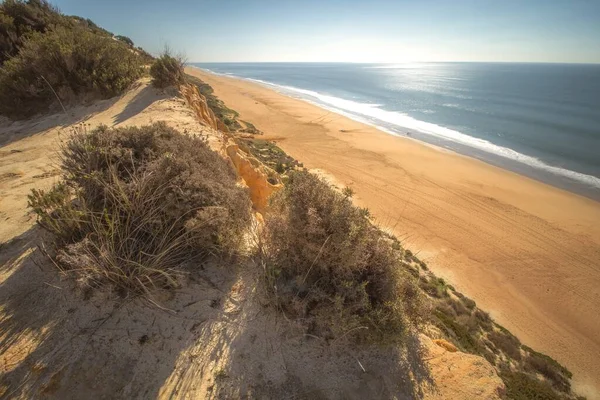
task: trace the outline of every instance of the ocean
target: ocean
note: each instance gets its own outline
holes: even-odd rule
[[[375,126],[390,134],[410,137],[455,151],[600,201],[600,65],[572,64],[480,63],[357,64],[349,63],[200,63],[191,65],[219,74],[229,75],[257,82],[288,95],[306,100],[326,109]]]

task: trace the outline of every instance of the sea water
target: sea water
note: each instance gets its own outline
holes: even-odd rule
[[[194,65],[214,73],[230,75],[254,81],[288,95],[306,100],[326,109],[375,126],[391,134],[410,137],[431,143],[596,199],[600,199],[600,65],[578,64],[474,63],[358,64],[345,63],[203,63]]]

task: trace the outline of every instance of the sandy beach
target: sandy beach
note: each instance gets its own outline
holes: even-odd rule
[[[291,98],[252,82],[211,74],[189,67],[188,72],[202,79],[213,87],[216,95],[264,133],[263,139],[272,139],[289,154],[304,163],[307,168],[323,170],[341,184],[353,188],[357,204],[369,208],[379,224],[391,230],[438,274],[474,300],[500,323],[517,335],[522,342],[557,359],[573,371],[575,390],[591,399],[600,398],[600,267],[600,203],[458,154],[423,144],[409,138],[396,137],[298,99]]]

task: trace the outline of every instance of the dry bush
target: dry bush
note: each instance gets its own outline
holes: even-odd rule
[[[494,331],[488,334],[489,339],[495,346],[497,348],[504,352],[508,357],[514,360],[521,360],[521,354],[520,350],[521,346],[520,342],[515,336],[511,334],[506,331]]]
[[[150,68],[150,74],[152,78],[152,84],[158,88],[164,88],[181,84],[185,82],[185,75],[184,68],[185,62],[181,56],[173,56],[168,49],[167,49],[154,61]]]
[[[442,278],[436,278],[433,274],[429,274],[428,279],[422,279],[419,281],[419,285],[422,290],[431,296],[435,298],[443,298],[448,297],[448,288],[445,282]]]
[[[454,293],[462,300],[462,301],[466,307],[470,310],[471,310],[475,309],[476,305],[476,302],[469,298],[457,292]]]
[[[89,133],[78,129],[62,150],[62,167],[65,180],[48,192],[34,191],[29,198],[30,205],[36,213],[40,224],[57,236],[57,266],[90,285],[111,283],[121,290],[144,293],[155,287],[176,287],[183,266],[210,254],[229,254],[237,250],[251,218],[251,205],[247,191],[236,185],[236,176],[229,164],[209,148],[201,138],[183,135],[161,122],[150,126],[112,129],[101,127]]]
[[[450,297],[446,297],[446,301],[454,310],[457,316],[464,315],[470,315],[470,312],[460,300],[456,300]]]
[[[483,330],[487,331],[491,331],[493,328],[493,323],[492,319],[489,314],[489,313],[483,311],[479,309],[475,309],[477,310],[473,314],[478,321]]]
[[[340,193],[314,175],[304,171],[292,172],[284,189],[274,195],[265,219],[264,240],[262,251],[267,287],[277,303],[287,315],[304,322],[310,333],[328,339],[345,337],[357,340],[381,341],[398,340],[410,325],[424,317],[423,299],[413,277],[401,267],[402,252],[394,249],[391,241],[369,221],[367,211],[354,206],[347,194]]]

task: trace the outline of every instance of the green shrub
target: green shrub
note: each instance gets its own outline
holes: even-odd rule
[[[121,41],[132,47],[134,47],[134,43],[129,37],[121,35],[116,35],[115,37],[116,39]]]
[[[241,148],[254,156],[264,164],[280,174],[284,174],[288,172],[296,169],[299,165],[298,161],[288,155],[275,144],[272,141],[256,139],[242,139],[238,141]]]
[[[179,85],[185,82],[184,64],[185,64],[181,57],[174,57],[166,50],[162,55],[155,60],[150,69],[150,74],[152,77],[152,82],[155,87],[162,88]]]
[[[65,180],[49,192],[34,191],[29,197],[29,202],[42,226],[57,236],[57,265],[66,272],[91,285],[113,284],[122,291],[145,293],[154,287],[165,288],[176,286],[183,267],[208,255],[230,254],[237,250],[251,218],[251,205],[247,191],[236,185],[236,175],[229,164],[209,148],[202,139],[181,134],[161,122],[150,126],[112,129],[101,127],[89,133],[77,130],[62,150],[62,167]]]
[[[273,197],[265,219],[263,257],[267,286],[277,304],[286,314],[303,322],[309,332],[327,339],[349,337],[356,340],[383,341],[400,339],[410,324],[419,322],[424,315],[422,298],[412,276],[401,267],[401,252],[395,251],[390,240],[369,221],[366,210],[353,206],[350,198],[340,193],[311,173],[297,170],[291,173],[287,185]]]
[[[539,373],[551,381],[555,388],[566,393],[569,393],[571,388],[570,379],[572,377],[572,373],[566,368],[550,357],[535,351],[527,346],[522,346],[528,353],[524,361],[525,369],[530,372]]]
[[[68,24],[70,20],[60,14],[57,9],[44,0],[31,0],[27,1],[13,0],[6,0],[0,4],[0,65],[17,54],[24,43],[31,34],[35,32],[42,33],[59,24]]]
[[[506,368],[501,370],[500,376],[506,387],[506,398],[513,400],[565,400],[564,398],[556,393],[549,384],[524,373],[512,371]]]
[[[8,60],[0,70],[0,113],[11,118],[21,118],[45,111],[55,102],[57,95],[63,103],[81,96],[108,98],[120,94],[136,79],[140,76],[142,71],[139,57],[123,43],[107,37],[97,35],[81,27],[66,28],[59,27],[46,33],[32,33],[21,49],[18,55]]]
[[[114,35],[110,32],[94,23],[91,19],[88,19],[77,16],[69,16],[65,19],[75,22],[79,26],[83,27],[95,34],[112,38]]]

